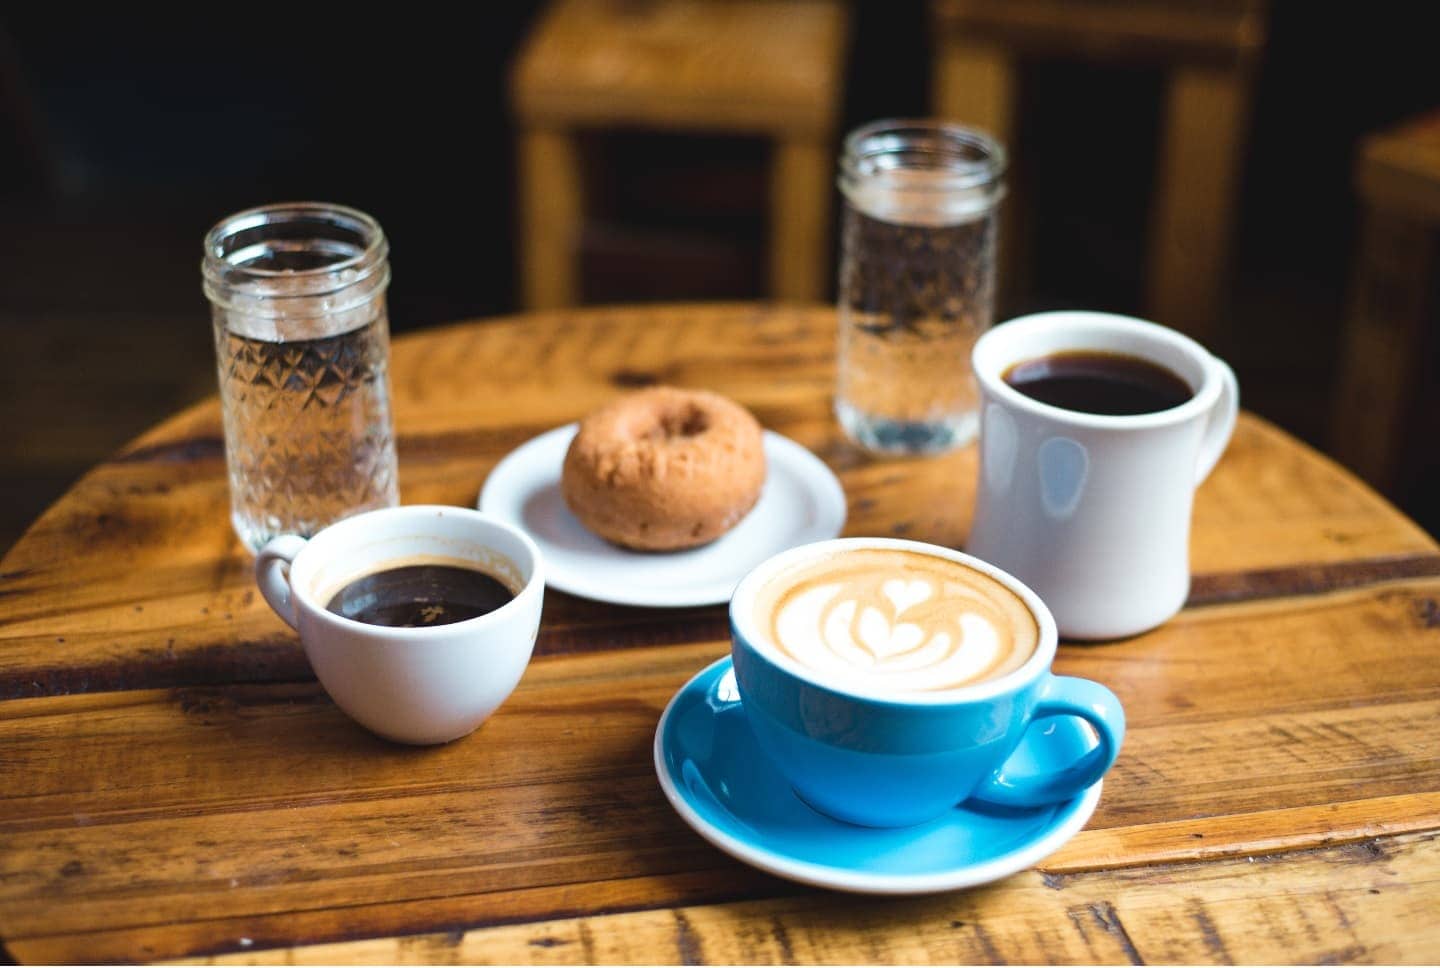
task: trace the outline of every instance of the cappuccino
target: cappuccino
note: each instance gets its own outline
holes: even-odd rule
[[[1037,650],[1040,625],[1024,601],[1005,584],[960,562],[907,550],[865,548],[842,551],[796,566],[771,578],[755,597],[755,619],[770,642],[789,658],[829,680],[859,684],[887,694],[946,690],[999,678],[1021,667]]]

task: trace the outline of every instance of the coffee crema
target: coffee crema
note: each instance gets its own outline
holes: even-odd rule
[[[406,560],[387,562],[349,581],[329,598],[325,608],[332,613],[370,625],[403,628],[421,628],[455,623],[490,613],[514,599],[517,593],[509,584],[472,562],[460,559],[424,556]]]
[[[1035,653],[1039,638],[1038,622],[1024,601],[1006,585],[962,563],[912,551],[884,549],[842,551],[793,568],[771,579],[757,596],[755,617],[770,641],[795,662],[829,679],[864,685],[880,692],[903,693],[945,690],[998,678],[1019,668]]]

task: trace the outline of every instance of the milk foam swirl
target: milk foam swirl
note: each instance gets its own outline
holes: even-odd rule
[[[998,677],[1016,669],[1035,652],[1039,629],[1027,606],[1010,588],[959,562],[907,551],[863,549],[840,553],[800,567],[773,580],[757,601],[758,613],[773,642],[795,661],[829,678],[862,682],[887,692],[931,691],[956,687]]]

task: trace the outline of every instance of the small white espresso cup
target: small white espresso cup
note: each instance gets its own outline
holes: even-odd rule
[[[1022,317],[992,328],[975,344],[972,359],[981,394],[980,472],[974,520],[966,551],[1017,576],[1050,606],[1062,637],[1103,640],[1135,634],[1162,624],[1182,607],[1189,590],[1189,533],[1194,492],[1216,464],[1233,434],[1238,410],[1238,386],[1232,370],[1194,341],[1170,329],[1133,318],[1096,312],[1062,311]],[[1038,402],[1005,382],[1004,375],[1015,364],[1066,351],[1095,351],[1128,355],[1160,365],[1185,381],[1194,393],[1188,401],[1171,409],[1131,416],[1091,414]]]
[[[471,733],[512,693],[528,664],[538,632],[545,582],[540,552],[530,537],[512,526],[472,509],[446,506],[406,506],[365,512],[334,523],[308,540],[290,534],[274,538],[259,551],[254,569],[260,591],[277,614],[299,632],[307,657],[325,691],[347,715],[382,737],[413,745],[443,743]],[[518,593],[493,612],[449,624],[411,628],[387,627],[363,623],[326,610],[334,594],[356,579],[395,564],[430,556],[472,562]]]

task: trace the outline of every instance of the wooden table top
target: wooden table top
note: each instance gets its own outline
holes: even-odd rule
[[[652,770],[652,734],[666,701],[695,671],[729,651],[723,607],[655,610],[609,606],[549,592],[536,656],[518,690],[475,735],[440,748],[412,749],[379,741],[339,713],[312,678],[297,639],[254,592],[250,558],[231,532],[217,403],[212,400],[171,419],[89,473],[32,527],[0,564],[0,943],[19,962],[197,959],[237,962],[1216,962],[1437,961],[1440,951],[1440,552],[1430,537],[1340,467],[1254,416],[1243,416],[1230,449],[1196,498],[1189,607],[1159,630],[1115,644],[1061,646],[1055,671],[1105,681],[1125,702],[1131,731],[1089,826],[1037,867],[981,889],[915,898],[852,897],[799,886],[745,867],[701,840],[668,806]],[[976,466],[974,448],[933,460],[871,461],[844,442],[830,414],[834,312],[709,305],[587,310],[466,324],[396,339],[392,368],[403,502],[471,505],[486,474],[511,448],[631,387],[657,380],[720,390],[749,405],[764,424],[810,447],[841,475],[849,503],[848,535],[900,535],[958,547],[967,533]]]

